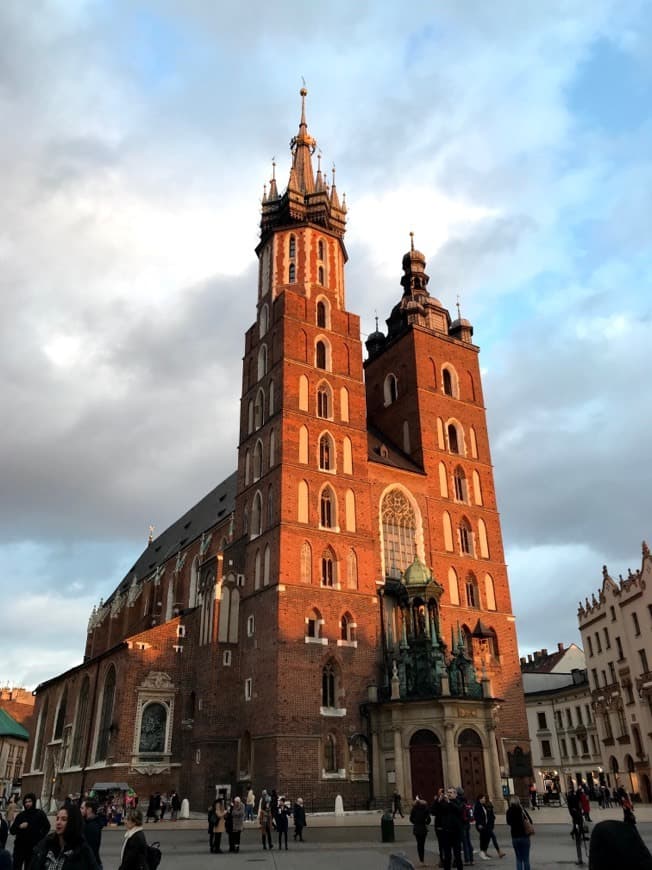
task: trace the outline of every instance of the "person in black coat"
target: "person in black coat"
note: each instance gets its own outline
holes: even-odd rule
[[[23,810],[15,816],[10,828],[10,832],[14,837],[13,865],[15,870],[22,870],[23,866],[28,870],[35,846],[46,836],[50,829],[50,824],[44,812],[36,807],[36,797],[34,793],[27,793],[23,799]]]
[[[606,820],[595,824],[591,836],[589,850],[589,870],[611,870],[615,867],[632,868],[639,870],[652,870],[652,855],[641,838],[636,828],[625,822],[614,820]]]
[[[4,850],[6,846],[7,841],[9,832],[9,827],[7,822],[4,818],[0,812],[0,849]]]
[[[34,849],[30,870],[99,870],[92,851],[83,838],[83,821],[79,807],[72,804],[60,808],[56,816],[54,831],[41,840]]]
[[[463,805],[457,798],[457,792],[455,788],[449,788],[436,804],[436,817],[435,824],[440,831],[440,844],[442,852],[443,865],[446,870],[451,870],[454,861],[456,870],[463,870],[462,845],[464,830]]]
[[[86,799],[82,805],[82,815],[84,819],[84,838],[93,852],[97,863],[101,870],[102,864],[100,857],[100,851],[102,834],[103,822],[98,815],[99,804],[96,800]]]
[[[411,811],[409,820],[413,827],[413,831],[416,841],[419,860],[423,865],[425,854],[425,843],[431,819],[428,807],[425,801],[417,798]]]
[[[302,798],[298,798],[293,807],[294,829],[294,839],[303,842],[303,831],[306,826],[306,814],[303,800]]]
[[[147,843],[142,826],[144,817],[140,811],[134,809],[129,812],[126,819],[126,831],[122,848],[119,870],[148,870],[147,855]]]

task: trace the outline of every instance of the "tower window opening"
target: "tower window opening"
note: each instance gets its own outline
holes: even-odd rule
[[[473,536],[470,524],[467,519],[463,519],[459,527],[459,534],[461,553],[468,555],[473,555]]]
[[[296,267],[294,263],[290,263],[288,271],[288,283],[296,283]]]
[[[332,663],[327,663],[322,670],[322,706],[329,708],[336,708],[336,675],[334,667]]]
[[[317,416],[324,419],[332,419],[332,400],[330,388],[325,383],[319,386],[317,393]]]
[[[326,344],[321,340],[316,343],[315,364],[318,369],[327,370],[327,351]]]
[[[384,496],[381,507],[385,569],[386,576],[398,579],[401,573],[413,562],[416,555],[416,519],[414,511],[405,494],[398,489],[393,489]]]
[[[451,453],[460,454],[459,441],[457,429],[454,424],[448,424],[448,433],[449,449]]]
[[[323,528],[334,529],[335,521],[335,507],[333,494],[328,487],[322,491],[320,499],[320,523]]]
[[[296,255],[296,238],[294,235],[290,235],[289,240],[289,257],[293,259]]]
[[[387,406],[395,402],[398,397],[398,382],[395,374],[391,373],[386,376],[384,383],[384,404]]]
[[[319,469],[325,471],[330,471],[334,470],[334,452],[332,439],[329,434],[325,433],[320,437],[319,446]]]
[[[319,240],[318,245],[318,259],[323,262],[324,258],[325,248],[323,240]]]
[[[324,267],[319,265],[318,270],[318,283],[323,286],[325,282],[325,274]]]
[[[461,467],[457,467],[454,473],[454,477],[455,497],[457,501],[468,503],[468,497],[467,480],[464,471]]]
[[[325,587],[334,587],[336,582],[335,577],[335,565],[332,553],[328,551],[323,554],[321,562],[321,585]]]

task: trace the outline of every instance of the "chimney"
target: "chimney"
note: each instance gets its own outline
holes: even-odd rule
[[[559,653],[564,652],[564,646],[563,642],[558,642],[557,647]]]
[[[544,649],[541,650],[541,656],[543,657],[547,657],[548,655],[548,650],[544,648]]]
[[[523,666],[525,665],[527,660],[526,659],[525,657],[520,657],[520,665]]]
[[[528,657],[528,663],[532,663],[533,659],[532,654],[528,654],[527,659]]]

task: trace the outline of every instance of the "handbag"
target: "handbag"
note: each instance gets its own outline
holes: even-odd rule
[[[524,831],[527,836],[533,836],[535,833],[535,829],[533,823],[525,813],[523,815],[523,823]]]

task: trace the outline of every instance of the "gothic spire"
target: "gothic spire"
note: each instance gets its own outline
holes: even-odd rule
[[[298,134],[291,141],[291,147],[293,158],[292,163],[291,178],[293,182],[293,188],[304,194],[312,193],[315,189],[315,181],[311,161],[311,157],[316,147],[316,140],[308,134],[305,110],[305,98],[308,92],[306,88],[302,87],[300,92],[302,100],[301,117]]]

